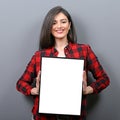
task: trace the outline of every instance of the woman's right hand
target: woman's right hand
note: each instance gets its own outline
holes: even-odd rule
[[[31,95],[39,95],[39,91],[40,83],[40,76],[41,72],[39,71],[37,76],[36,79],[36,86],[35,87],[31,89]]]

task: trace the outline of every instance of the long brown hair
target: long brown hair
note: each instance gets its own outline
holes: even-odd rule
[[[68,42],[75,43],[77,40],[77,38],[74,26],[72,19],[70,15],[65,9],[60,6],[55,6],[57,7],[52,8],[47,14],[44,20],[41,31],[40,38],[40,42],[39,49],[47,49],[45,48],[53,47],[55,45],[55,41],[54,37],[51,33],[51,31],[53,23],[54,17],[61,12],[66,16],[71,24],[71,27],[69,31],[67,36],[68,40]]]

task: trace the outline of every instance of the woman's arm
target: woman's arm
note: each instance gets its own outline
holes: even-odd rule
[[[87,55],[87,67],[88,71],[89,71],[91,72],[93,76],[96,81],[93,82],[89,85],[91,86],[87,86],[86,91],[87,94],[92,93],[98,93],[100,92],[107,87],[110,83],[110,82],[109,78],[107,74],[98,60],[96,56],[89,45],[87,47],[87,52],[88,50]]]
[[[17,82],[16,84],[16,88],[17,90],[25,95],[31,95],[31,91],[33,88],[33,86],[31,85],[37,76],[37,75],[40,70],[40,53],[38,52],[36,52],[31,59],[26,68],[23,74]]]

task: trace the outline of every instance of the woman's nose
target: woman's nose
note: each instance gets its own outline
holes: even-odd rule
[[[60,28],[61,27],[61,23],[57,23],[57,27]]]

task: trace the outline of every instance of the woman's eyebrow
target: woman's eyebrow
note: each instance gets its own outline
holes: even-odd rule
[[[67,19],[61,19],[61,21],[67,21]]]
[[[67,19],[65,18],[59,20],[61,21],[66,20],[67,22]],[[59,21],[55,19],[54,21]]]

